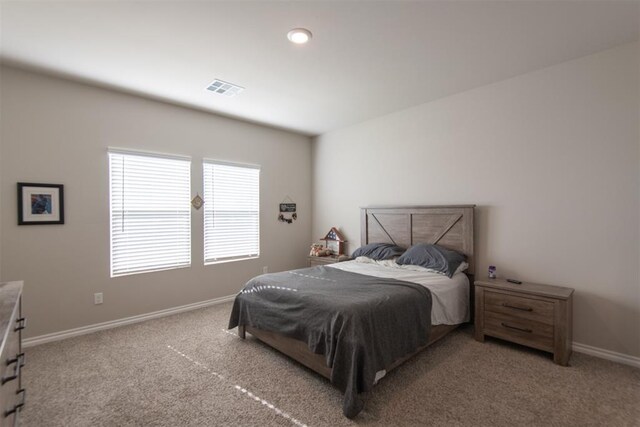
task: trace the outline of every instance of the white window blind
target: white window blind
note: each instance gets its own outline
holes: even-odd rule
[[[205,161],[203,165],[204,187],[204,253],[205,263],[209,263],[259,257],[259,180],[260,170],[258,166],[250,166],[211,161]]]
[[[158,155],[131,153],[109,150],[110,181],[111,267],[111,277],[129,274],[189,266],[191,262],[190,165],[189,159]]]

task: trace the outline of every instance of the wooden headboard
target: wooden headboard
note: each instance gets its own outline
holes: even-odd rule
[[[474,240],[474,205],[445,205],[441,206],[419,206],[405,207],[401,206],[369,207],[361,208],[361,246],[370,243],[392,243],[405,248],[418,243],[427,243],[438,244],[449,249],[455,250],[466,255],[469,266],[467,273],[473,275],[475,271]]]

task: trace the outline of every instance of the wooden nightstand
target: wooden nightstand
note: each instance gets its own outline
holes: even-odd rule
[[[326,256],[322,257],[312,256],[308,256],[308,263],[309,267],[312,267],[322,265],[331,264],[336,263],[341,261],[338,260],[338,256]]]
[[[572,338],[572,303],[573,289],[563,287],[529,283],[513,284],[501,279],[475,280],[475,339],[483,343],[485,335],[499,338],[545,351],[553,353],[555,363],[566,367],[571,354]]]

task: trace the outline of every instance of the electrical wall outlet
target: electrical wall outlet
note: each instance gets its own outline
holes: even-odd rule
[[[263,274],[269,273],[268,272],[268,266],[263,266]]]
[[[102,304],[103,302],[103,293],[95,293],[94,296],[94,304],[97,305]]]

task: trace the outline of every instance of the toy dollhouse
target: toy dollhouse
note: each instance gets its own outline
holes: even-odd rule
[[[325,247],[331,251],[332,255],[339,256],[345,254],[345,243],[347,242],[344,237],[336,227],[332,227],[325,237],[319,239],[325,241]]]

